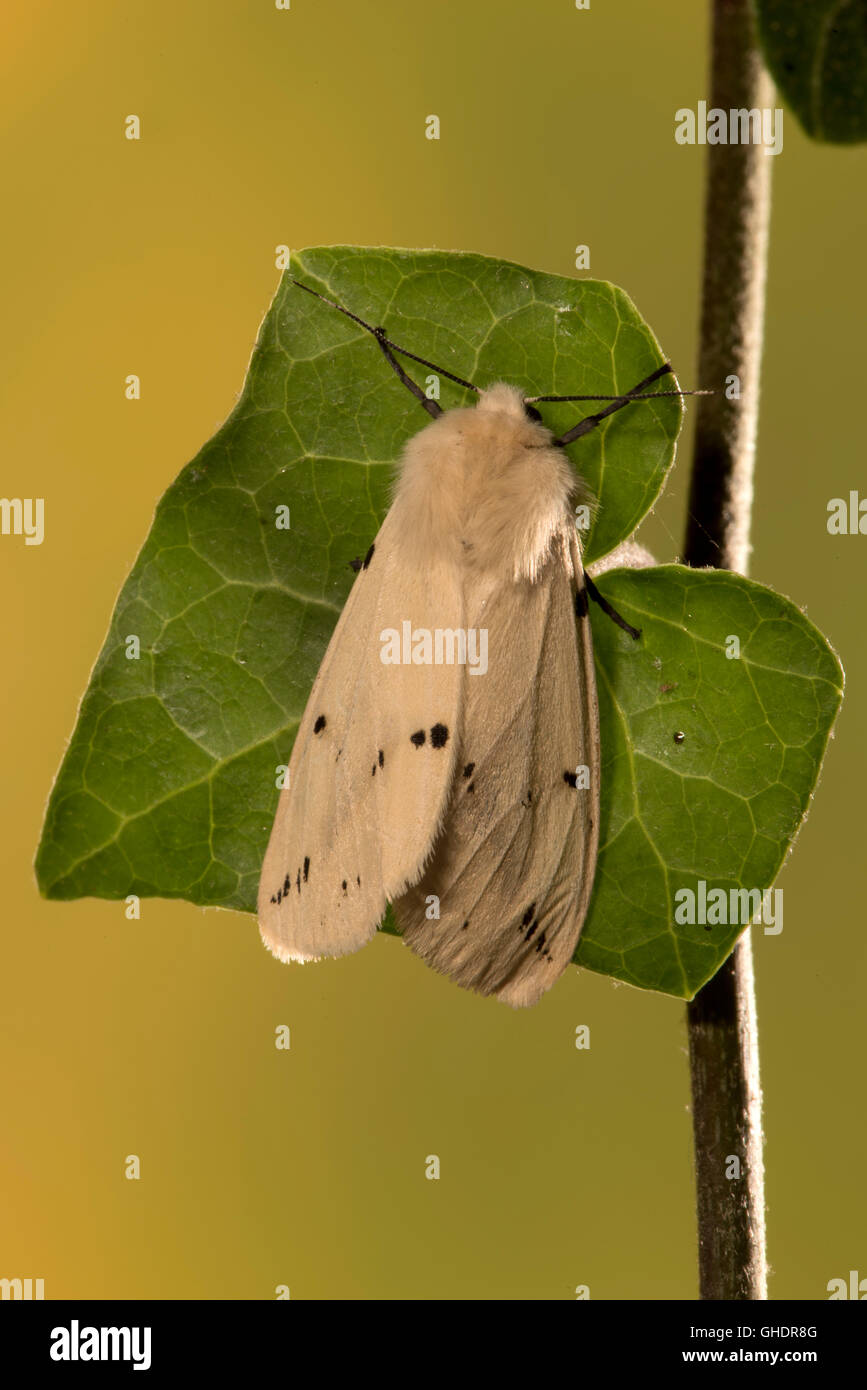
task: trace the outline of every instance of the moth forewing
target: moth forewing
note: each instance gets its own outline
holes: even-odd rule
[[[420,875],[441,820],[455,759],[454,729],[459,721],[459,685],[455,667],[442,673],[420,664],[384,664],[382,633],[400,629],[405,614],[414,613],[419,624],[430,623],[441,612],[459,624],[461,596],[452,567],[438,562],[406,572],[398,542],[405,520],[398,502],[388,514],[360,570],[327,649],[298,730],[262,870],[258,903],[259,926],[265,943],[282,960],[307,960],[346,954],[361,948],[374,934],[388,902]]]
[[[394,905],[410,948],[458,983],[516,1006],[531,1005],[554,983],[572,958],[586,914],[593,882],[599,833],[599,732],[592,645],[585,601],[574,602],[583,592],[583,569],[571,519],[566,515],[535,581],[507,579],[483,600],[488,631],[489,669],[484,683],[465,679],[464,720],[456,781],[434,857],[418,884]],[[439,903],[439,920],[429,920],[430,900]]]

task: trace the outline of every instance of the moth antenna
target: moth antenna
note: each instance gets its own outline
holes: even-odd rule
[[[584,575],[584,582],[588,596],[620,627],[630,635],[634,640],[639,640],[642,631],[631,626],[602,595],[597,588],[585,570]]]
[[[524,398],[526,403],[584,401],[621,400],[627,397],[633,400],[643,400],[664,397],[701,396],[715,394],[714,389],[696,389],[692,390],[671,390],[638,394],[634,390],[620,395],[543,395]]]
[[[722,552],[722,547],[719,540],[712,535],[693,512],[688,509],[688,515],[691,522],[698,527],[710,545],[715,548],[717,552]]]
[[[456,383],[478,394],[480,388],[474,384],[439,366],[401,347],[390,340],[387,340],[389,346],[392,350],[417,362],[446,377]]]
[[[296,279],[292,277],[292,283],[351,319],[372,334],[376,332],[375,328],[360,317],[336,302],[309,287]]]
[[[383,327],[375,327],[359,316],[333,300],[314,290],[293,277],[292,283],[348,317],[376,338],[386,358],[402,381],[420,401],[429,414],[436,418],[443,412],[435,401],[431,401],[401,368],[392,355],[396,352],[427,367],[441,375],[464,387],[477,393],[480,389],[472,383],[443,368],[413,353],[390,340]]]

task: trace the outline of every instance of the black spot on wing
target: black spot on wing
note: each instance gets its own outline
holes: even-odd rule
[[[466,780],[471,776],[474,770],[475,766],[475,762],[470,762],[464,767],[463,772],[463,776]]]
[[[465,930],[469,928],[469,920],[467,920],[463,922],[462,930]]]
[[[522,921],[522,926],[527,926],[532,921],[535,911],[536,905],[534,901],[527,909],[524,914]]]
[[[303,881],[306,883],[308,880],[310,861],[309,857],[305,857],[303,865]]]
[[[577,774],[568,770],[564,771],[563,778],[564,782],[568,784],[571,788],[576,788],[577,784]]]
[[[314,724],[314,728],[313,730],[314,734],[318,734],[322,732],[326,726],[326,717],[320,714]]]
[[[444,747],[448,741],[449,731],[447,727],[441,723],[437,723],[431,729],[431,742],[433,747],[437,749]]]
[[[375,550],[375,544],[372,542],[365,556],[362,566],[362,570],[367,570],[372,560]]]
[[[424,730],[418,730],[410,736],[410,741],[414,746],[419,747],[423,746],[426,741],[426,735]]]
[[[378,751],[378,764],[381,769],[384,765],[384,751],[380,748]]]
[[[576,591],[575,598],[575,613],[578,618],[585,618],[588,613],[588,597],[586,588],[582,587]]]

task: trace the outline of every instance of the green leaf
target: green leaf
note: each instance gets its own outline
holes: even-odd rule
[[[800,0],[757,0],[758,29],[768,68],[783,95],[808,134],[817,140],[833,143],[852,143],[867,140],[867,0]]]
[[[637,643],[597,611],[592,614],[602,737],[600,848],[593,899],[575,958],[578,964],[640,986],[689,999],[717,971],[750,917],[714,925],[677,923],[678,891],[725,890],[729,918],[733,891],[769,889],[805,815],[842,695],[842,670],[829,644],[796,606],[775,592],[733,573],[669,566],[643,570],[612,570],[598,580],[599,588],[624,617],[643,631]]]
[[[276,770],[286,764],[311,685],[353,576],[349,561],[365,553],[385,512],[394,459],[426,417],[391,371],[370,335],[284,278],[261,332],[242,397],[232,416],[162,498],[150,534],[121,594],[49,803],[37,864],[39,886],[47,897],[154,895],[254,911],[259,872],[277,801]],[[697,872],[727,882],[748,871],[758,888],[771,881],[806,806],[839,696],[839,669],[824,641],[789,602],[733,576],[659,570],[608,574],[599,583],[646,632],[640,645],[595,613],[604,755],[603,847],[594,898],[578,957],[583,965],[674,994],[691,993],[719,965],[736,934],[672,931],[673,891]],[[326,248],[300,253],[291,269],[299,278],[388,330],[394,341],[469,380],[510,379],[534,394],[619,391],[647,376],[662,359],[652,335],[621,291],[599,282],[566,280],[474,255]],[[600,558],[630,533],[659,491],[673,455],[681,404],[666,398],[625,409],[569,449],[602,504],[586,551]],[[746,737],[755,689],[773,713],[778,762]],[[562,432],[594,406],[543,406],[546,421]],[[676,713],[687,738],[658,752],[653,740]],[[730,631],[743,637],[741,662],[709,655]],[[442,379],[443,406],[464,401],[462,389]],[[290,508],[290,530],[274,524],[279,507]],[[808,731],[788,725],[802,706]],[[717,750],[711,740],[733,726]],[[722,836],[717,809],[732,832]],[[747,820],[754,839],[743,850]],[[410,364],[423,382],[430,370]]]

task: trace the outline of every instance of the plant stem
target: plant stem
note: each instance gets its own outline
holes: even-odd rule
[[[684,557],[688,565],[726,568],[745,573],[748,566],[764,305],[772,159],[760,144],[708,145],[699,386],[714,388],[716,395],[699,399]],[[701,1299],[744,1300],[767,1298],[761,1099],[751,942],[748,930],[718,973],[687,1007],[696,1166],[700,1291]],[[757,47],[750,0],[712,0],[711,99],[709,105],[724,110],[773,108],[775,95]],[[740,393],[730,400],[725,383],[736,375]],[[731,1155],[740,1160],[740,1177],[730,1176]]]

